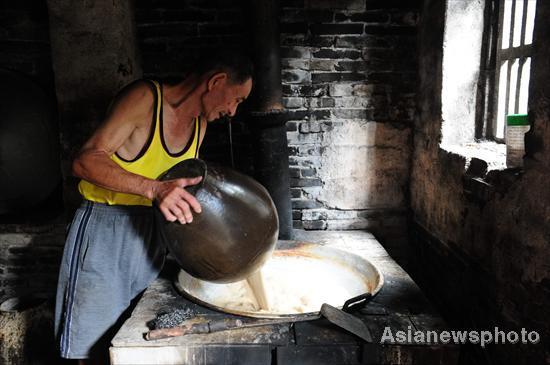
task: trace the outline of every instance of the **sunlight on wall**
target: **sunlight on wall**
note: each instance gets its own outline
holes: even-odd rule
[[[443,122],[441,147],[473,142],[475,133],[475,115],[476,95],[479,73],[483,26],[484,0],[463,1],[459,0],[449,0],[447,4],[445,33],[444,38],[443,63],[442,113]]]

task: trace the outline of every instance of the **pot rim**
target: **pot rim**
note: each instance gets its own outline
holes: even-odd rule
[[[223,307],[204,301],[188,292],[182,287],[179,280],[181,270],[176,273],[173,283],[178,293],[193,302],[217,311],[245,317],[275,319],[281,318],[292,319],[304,319],[308,317],[312,319],[318,318],[321,310],[303,313],[287,314],[266,313],[260,312],[242,311]],[[376,296],[384,284],[384,276],[378,267],[369,260],[356,254],[340,249],[310,242],[299,242],[298,246],[287,248],[276,248],[274,252],[281,250],[288,250],[305,251],[309,248],[318,248],[329,253],[333,253],[350,257],[355,257],[367,263],[374,270],[375,276],[378,279],[377,284],[371,291],[363,294],[370,294],[372,299]],[[339,309],[343,309],[343,305],[334,306]]]

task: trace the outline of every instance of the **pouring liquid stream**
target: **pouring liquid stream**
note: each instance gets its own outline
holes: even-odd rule
[[[250,287],[255,298],[261,310],[269,311],[271,307],[270,304],[265,285],[264,277],[263,276],[261,268],[247,278],[247,282]]]

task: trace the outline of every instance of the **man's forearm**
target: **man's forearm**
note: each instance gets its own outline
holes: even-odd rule
[[[102,151],[83,151],[73,163],[72,168],[74,175],[101,187],[118,192],[134,194],[153,200],[155,188],[157,183],[156,181],[127,171],[122,168],[112,161],[106,153]]]

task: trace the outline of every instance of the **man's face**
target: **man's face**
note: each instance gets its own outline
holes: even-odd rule
[[[250,93],[252,86],[252,80],[250,79],[241,84],[231,82],[226,73],[219,73],[212,76],[208,82],[208,91],[203,98],[203,112],[207,121],[212,121],[225,116],[234,116],[238,105],[247,98]]]

